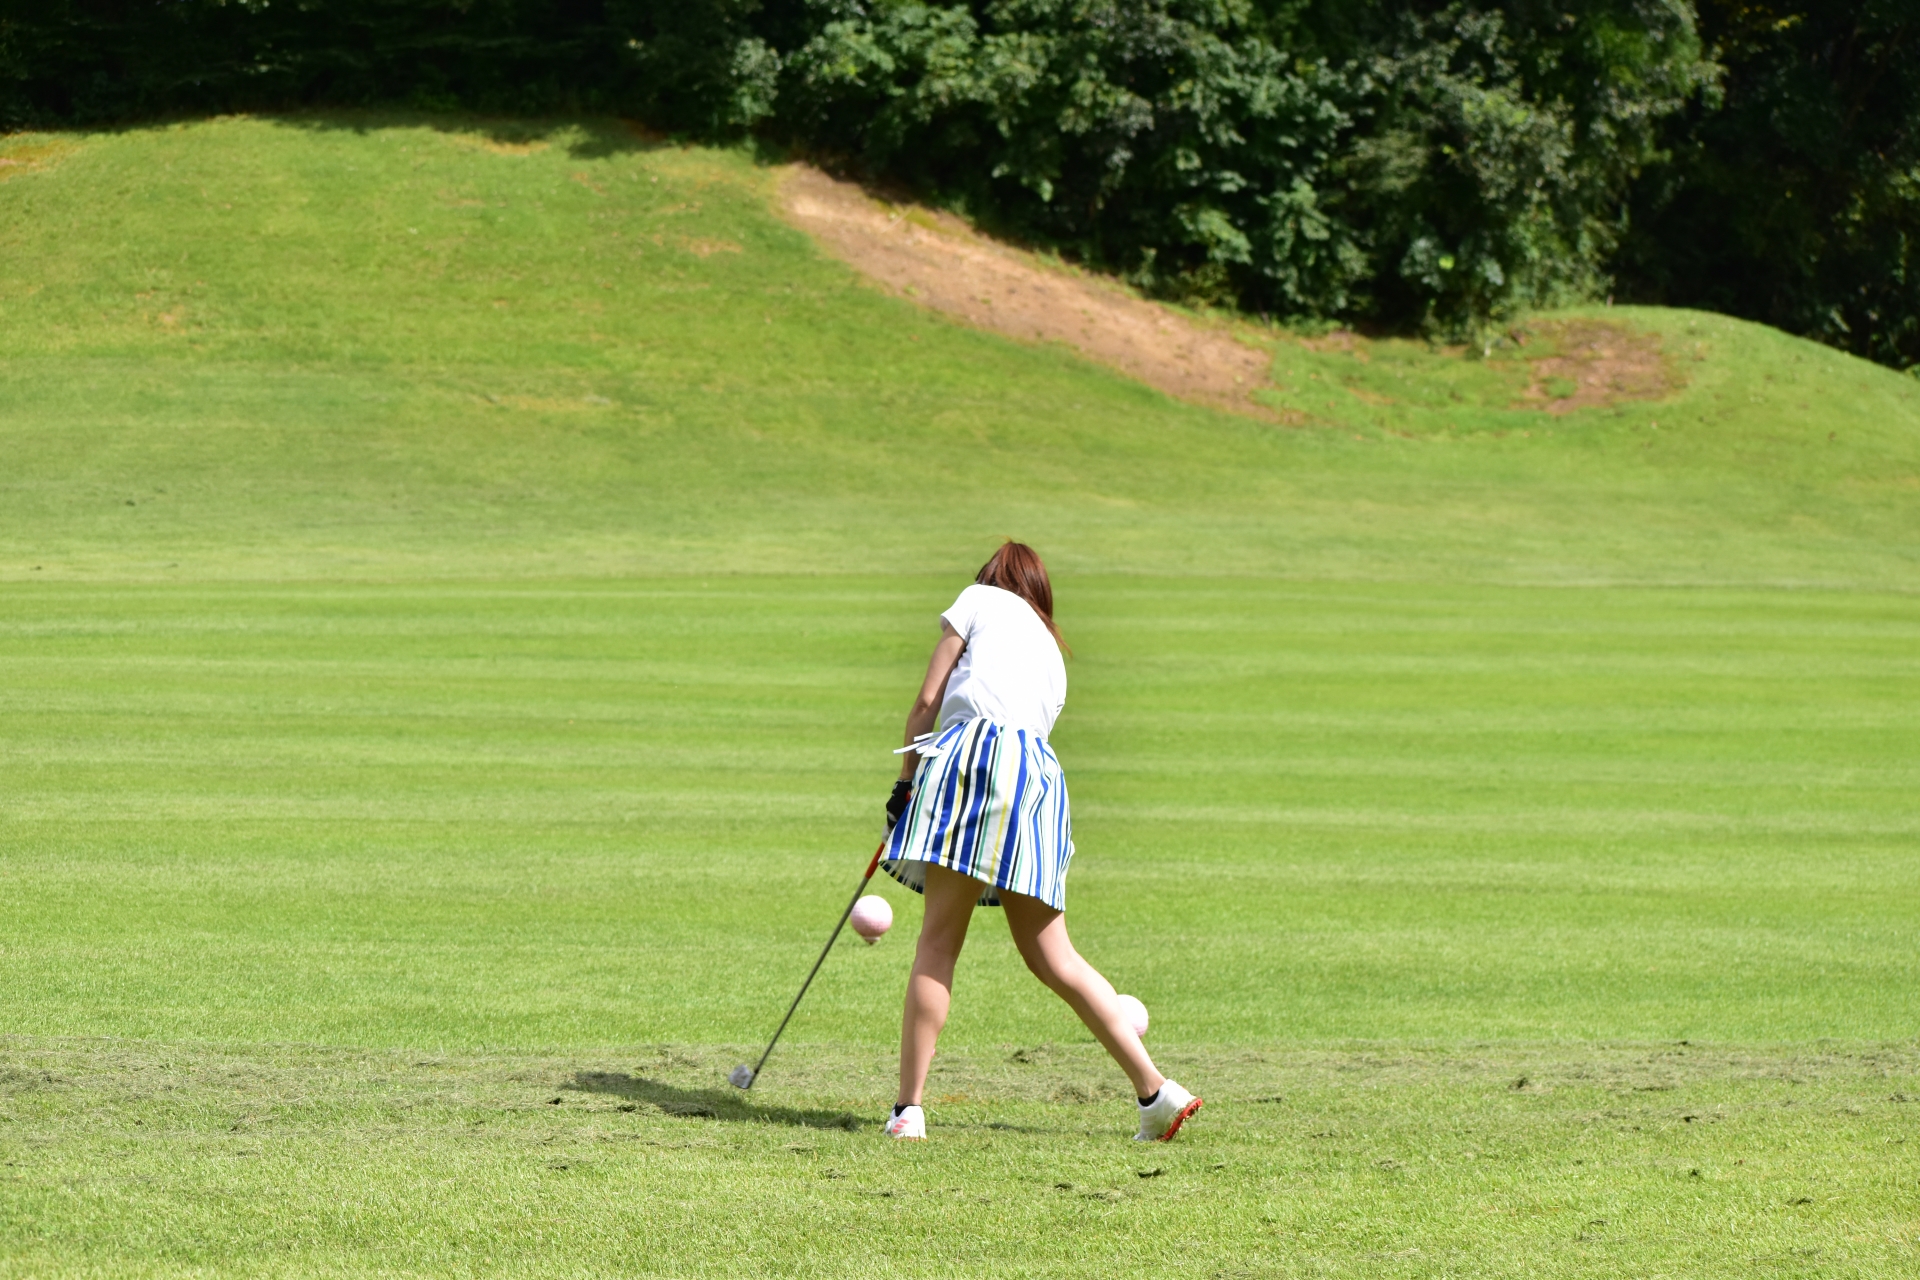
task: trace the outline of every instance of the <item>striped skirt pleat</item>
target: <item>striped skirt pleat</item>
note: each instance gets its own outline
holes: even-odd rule
[[[925,865],[933,862],[984,882],[981,905],[998,905],[1000,891],[1027,894],[1063,911],[1065,878],[1072,855],[1071,818],[1064,778],[1056,756],[1044,738],[1024,730],[1011,730],[983,718],[950,725],[924,754],[914,780],[912,801],[891,834],[884,865],[889,874],[917,892],[924,892]]]

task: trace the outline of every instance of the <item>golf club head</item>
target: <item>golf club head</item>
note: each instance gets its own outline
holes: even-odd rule
[[[748,1065],[743,1064],[733,1068],[728,1077],[729,1081],[734,1087],[744,1090],[749,1089],[753,1084],[755,1077],[754,1071]]]

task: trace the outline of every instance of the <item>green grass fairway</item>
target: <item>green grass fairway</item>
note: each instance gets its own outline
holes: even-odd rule
[[[890,1062],[824,1046],[795,1054],[777,1088],[748,1102],[717,1079],[731,1060],[721,1051],[631,1050],[621,1055],[459,1054],[278,1047],[212,1048],[82,1042],[48,1046],[9,1044],[11,1149],[30,1151],[30,1169],[8,1188],[10,1274],[187,1275],[1126,1275],[1419,1277],[1441,1275],[1910,1276],[1913,1256],[1914,1121],[1920,1055],[1904,1051],[1742,1053],[1685,1046],[1368,1052],[1210,1050],[1171,1057],[1176,1069],[1206,1072],[1214,1099],[1188,1140],[1146,1148],[1114,1137],[1112,1070],[1092,1046],[948,1054],[935,1078],[940,1142],[906,1151],[879,1138],[872,1103],[890,1090]]]
[[[1368,360],[1275,337],[1279,381],[1328,388],[1311,427],[1282,428],[1180,405],[1069,357],[956,328],[862,285],[768,213],[771,175],[732,153],[658,147],[617,126],[329,117],[1,141],[0,341],[0,1276],[1912,1276],[1920,1249],[1920,382],[1717,316],[1605,311],[1660,335],[1686,386],[1667,401],[1553,416],[1514,408],[1497,366],[1387,343]],[[1124,1079],[1019,965],[995,912],[978,916],[929,1099],[936,1140],[901,1151],[878,1136],[918,903],[888,881],[899,923],[879,947],[842,946],[750,1096],[722,1081],[769,1034],[873,845],[903,713],[945,604],[1002,534],[1049,553],[1075,661],[1057,743],[1076,800],[1071,922],[1082,949],[1154,1013],[1149,1045],[1209,1106],[1175,1145],[1136,1147]]]

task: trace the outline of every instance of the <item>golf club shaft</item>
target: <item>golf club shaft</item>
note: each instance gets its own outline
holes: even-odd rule
[[[751,1088],[809,987],[850,916],[852,910],[875,873],[885,845],[884,839],[875,851],[865,872],[820,954],[754,1069],[752,1076],[745,1087]]]

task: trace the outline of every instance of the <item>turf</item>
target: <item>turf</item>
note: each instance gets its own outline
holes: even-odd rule
[[[956,327],[868,289],[767,213],[771,173],[734,154],[660,147],[625,130],[318,118],[286,122],[233,120],[72,140],[15,139],[0,184],[0,327],[5,339],[0,575],[257,579],[649,573],[958,571],[977,563],[979,544],[1018,528],[1067,572],[1167,572],[1356,579],[1909,586],[1918,579],[1914,505],[1920,494],[1920,382],[1757,326],[1686,312],[1610,312],[1663,333],[1688,386],[1669,402],[1553,417],[1508,409],[1506,388],[1474,363],[1387,346],[1367,377],[1350,377],[1355,357],[1284,345],[1277,368],[1289,388],[1321,373],[1341,389],[1310,406],[1320,427],[1288,430],[1187,407],[1070,358]]]
[[[783,999],[872,846],[899,720],[947,584],[937,579],[737,579],[523,585],[53,586],[18,590],[0,639],[8,752],[24,785],[9,814],[10,979],[0,997],[5,1023],[65,1034],[468,1048],[751,1041]],[[1920,948],[1915,941],[1920,606],[1911,597],[1586,589],[1542,601],[1530,590],[1144,581],[1079,583],[1061,613],[1077,646],[1072,711],[1055,734],[1076,794],[1075,919],[1090,953],[1157,1010],[1167,1044],[1696,1038],[1725,1042],[1900,1039],[1920,1014]],[[887,1044],[912,910],[887,951],[852,951],[810,999],[801,1039]],[[1066,1011],[1020,971],[1001,930],[987,929],[954,1042],[997,1043],[1073,1031]]]
[[[1661,335],[1687,385],[1664,402],[1554,416],[1515,409],[1500,364],[1385,343],[1359,358],[1274,336],[1278,380],[1340,386],[1309,427],[1282,428],[1181,406],[1067,357],[954,328],[862,286],[767,213],[770,173],[735,154],[664,147],[616,126],[334,117],[218,122],[1,144],[0,429],[0,919],[0,1275],[131,1274],[1909,1274],[1920,1229],[1915,1127],[1920,805],[1920,383],[1748,325],[1688,313],[1609,311]],[[1150,1047],[1211,1103],[1175,1146],[1131,1147],[1124,1084],[1020,965],[990,912],[975,929],[933,1098],[937,1141],[904,1153],[877,1140],[915,903],[881,946],[837,951],[761,1087],[740,1099],[718,1082],[771,1027],[871,845],[901,715],[941,607],[999,533],[1036,540],[1056,565],[1074,692],[1055,739],[1075,790],[1073,923],[1081,948],[1154,1010]]]
[[[1800,1276],[1909,1274],[1912,1224],[1888,1213],[1890,1184],[1913,1185],[1916,1058],[1912,1051],[1751,1056],[1679,1046],[1368,1054],[1214,1051],[1175,1063],[1207,1071],[1216,1096],[1185,1142],[1144,1148],[1113,1140],[1111,1087],[1096,1050],[1048,1046],[947,1058],[933,1080],[943,1121],[938,1145],[902,1151],[845,1100],[885,1089],[887,1064],[832,1048],[812,1051],[763,1097],[748,1100],[715,1081],[725,1055],[675,1050],[630,1053],[614,1068],[600,1058],[277,1049],[229,1051],[83,1042],[48,1048],[12,1044],[11,1123],[30,1142],[36,1176],[11,1188],[13,1274],[615,1275],[758,1274],[1373,1276],[1666,1274]]]

